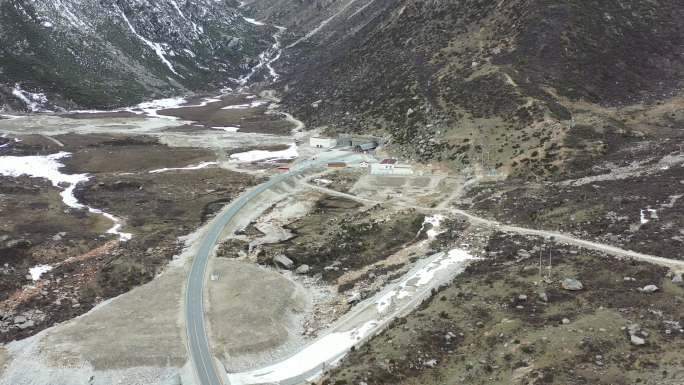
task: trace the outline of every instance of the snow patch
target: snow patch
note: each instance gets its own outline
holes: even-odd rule
[[[240,128],[240,127],[227,126],[223,127],[219,126],[217,127],[212,127],[212,129],[222,130],[228,132],[233,133],[237,132]]]
[[[222,108],[220,109],[227,110],[236,109],[240,109],[255,108],[269,103],[268,101],[264,100],[256,100],[246,104],[230,105]]]
[[[280,159],[293,159],[298,157],[298,152],[296,144],[292,143],[288,149],[280,151],[275,151],[255,150],[242,153],[233,154],[230,156],[230,160],[242,163],[259,161],[263,160]]]
[[[43,274],[53,269],[50,265],[37,265],[29,269],[29,274],[31,275],[31,279],[35,282],[39,280]]]
[[[185,167],[179,168],[165,168],[149,171],[150,174],[162,173],[164,172],[182,170],[197,170],[209,167],[210,166],[218,165],[218,163],[216,162],[202,162],[197,165],[193,165]]]
[[[53,111],[46,110],[43,106],[49,102],[45,94],[41,93],[32,93],[21,89],[20,84],[16,83],[12,92],[15,97],[22,101],[31,112],[51,112]]]
[[[462,264],[475,258],[471,255],[466,250],[457,248],[449,251],[440,257],[431,262],[422,268],[403,278],[397,289],[390,291],[384,295],[376,302],[378,311],[381,314],[387,311],[394,298],[401,299],[411,296],[417,288],[430,282],[434,277],[435,273],[448,267],[455,264]]]
[[[440,225],[445,216],[440,214],[436,214],[431,216],[426,216],[423,223],[423,227],[430,223],[431,227],[426,233],[429,240],[433,240],[440,234],[445,231],[439,231]]]
[[[644,209],[640,209],[640,222],[642,225],[648,223],[652,219],[658,219],[657,210],[655,209],[648,208]]]
[[[258,21],[252,18],[244,17],[243,18],[244,20],[251,24],[259,26],[264,26],[265,24],[265,23]]]
[[[165,64],[171,72],[180,77],[183,78],[175,69],[173,65],[168,60],[165,56],[166,52],[163,44],[157,43],[149,40],[137,33],[137,32],[127,17],[121,9],[119,8],[120,14],[128,26],[131,32],[155,52],[163,64]]]

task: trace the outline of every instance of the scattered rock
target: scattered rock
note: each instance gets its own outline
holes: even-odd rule
[[[294,266],[294,262],[290,259],[284,255],[280,254],[274,257],[273,260],[276,264],[277,265],[285,269],[291,270]]]
[[[562,281],[561,286],[563,289],[571,291],[578,291],[583,289],[583,285],[580,281],[575,279],[567,278]]]

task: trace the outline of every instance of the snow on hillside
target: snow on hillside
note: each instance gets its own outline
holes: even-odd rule
[[[273,44],[273,34],[279,30],[246,20],[237,8],[237,3],[209,0],[182,1],[176,0],[123,0],[103,2],[98,0],[20,0],[0,3],[0,50],[8,54],[0,63],[0,105],[9,102],[28,111],[45,110],[46,100],[73,110],[79,107],[96,108],[109,108],[138,104],[144,99],[176,95],[193,90],[217,89],[239,85],[229,79],[241,79],[253,73],[252,68],[260,64],[259,55]]]

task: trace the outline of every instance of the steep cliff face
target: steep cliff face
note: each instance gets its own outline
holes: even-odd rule
[[[108,2],[92,0],[5,0],[0,3],[0,103],[13,108],[33,110],[67,107],[103,108],[133,104],[145,98],[167,96],[194,90],[209,90],[232,84],[230,80],[247,73],[261,51],[272,44],[272,28],[251,24],[240,15],[236,1],[195,0],[119,0]]]
[[[684,8],[675,0],[642,1],[474,0],[379,0],[299,1],[294,8],[279,0],[252,2],[248,7],[290,27],[290,47],[280,65],[288,74],[286,103],[312,126],[327,125],[330,131],[378,132],[391,135],[395,149],[399,154],[424,161],[442,160],[463,168],[478,163],[485,167],[502,168],[534,154],[545,158],[540,173],[554,172],[567,152],[560,150],[582,110],[577,103],[588,103],[598,109],[647,103],[670,98],[680,92],[684,83]],[[298,24],[295,14],[306,15],[318,10],[313,21]],[[608,125],[618,130],[626,129],[620,122],[608,121]]]

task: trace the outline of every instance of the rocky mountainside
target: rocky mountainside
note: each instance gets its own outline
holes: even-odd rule
[[[423,161],[444,161],[460,169],[475,166],[513,172],[520,163],[534,164],[534,172],[540,175],[554,174],[569,159],[595,152],[596,142],[574,134],[573,126],[588,124],[631,135],[638,128],[616,115],[627,106],[649,107],[678,95],[684,83],[684,8],[674,0],[638,1],[634,0],[582,1],[535,0],[494,1],[488,0],[382,0],[298,1],[295,6],[280,0],[267,0],[247,4],[251,9],[289,28],[289,50],[280,65],[286,73],[287,105],[311,126],[329,125],[329,131],[376,132],[390,134],[397,154]],[[655,119],[666,126],[682,119],[675,111],[673,117],[661,116]],[[316,15],[302,23],[296,15]],[[580,142],[570,149],[566,142]]]
[[[118,0],[105,2],[94,0],[2,0],[0,4],[0,105],[6,109],[27,110],[54,109],[60,107],[104,108],[135,104],[145,98],[176,95],[192,90],[210,90],[234,84],[229,80],[246,74],[255,63],[259,53],[272,44],[272,28],[256,25],[244,19],[238,9],[238,1],[187,0]]]

